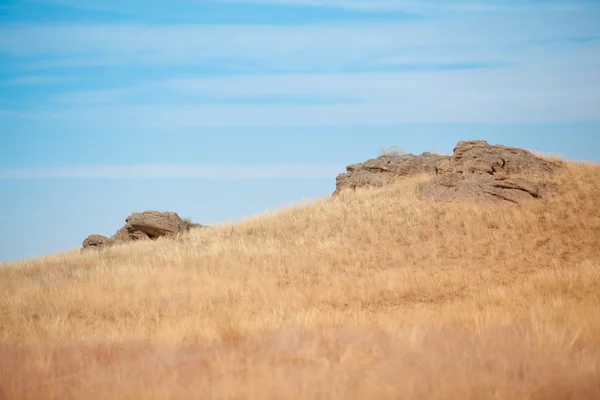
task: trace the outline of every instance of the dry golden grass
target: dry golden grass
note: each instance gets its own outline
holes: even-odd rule
[[[427,177],[418,177],[381,188],[369,188],[255,218],[237,224],[197,230],[177,241],[139,242],[98,252],[63,254],[10,264],[0,268],[0,398],[15,399],[319,398],[412,399],[583,399],[600,397],[600,166],[569,163],[564,172],[550,179],[558,186],[556,196],[515,206],[434,203],[420,198],[416,189]]]

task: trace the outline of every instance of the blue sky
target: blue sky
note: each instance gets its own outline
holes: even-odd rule
[[[409,152],[436,151],[449,154],[458,140],[478,139],[562,155],[570,159],[600,162],[600,1],[535,0],[431,1],[397,0],[121,0],[0,0],[0,262],[76,248],[89,233],[113,234],[130,212],[148,209],[172,210],[206,224],[236,219],[306,199],[326,196],[334,190],[336,175],[348,164],[376,157],[380,147],[395,144]]]

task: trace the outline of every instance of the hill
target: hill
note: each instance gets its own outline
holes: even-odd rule
[[[600,384],[600,166],[569,162],[555,174],[527,178],[554,190],[550,196],[520,199],[518,203],[477,201],[441,202],[424,196],[421,190],[432,178],[427,172],[379,186],[366,186],[341,191],[331,198],[262,215],[236,224],[194,229],[177,240],[163,238],[115,245],[100,251],[73,252],[14,263],[0,268],[0,399],[31,399],[302,398],[435,399],[532,399],[597,398]]]

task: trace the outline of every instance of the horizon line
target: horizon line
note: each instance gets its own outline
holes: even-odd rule
[[[346,164],[320,163],[282,163],[260,164],[146,164],[124,165],[76,165],[28,168],[0,168],[0,180],[42,180],[65,179],[190,179],[228,181],[233,180],[305,179],[330,179],[345,171]]]

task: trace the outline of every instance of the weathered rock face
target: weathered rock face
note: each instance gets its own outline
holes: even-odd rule
[[[121,227],[110,239],[100,235],[90,235],[83,243],[83,248],[86,249],[91,247],[98,248],[106,247],[119,243],[140,240],[154,239],[166,236],[174,236],[180,233],[186,232],[190,229],[196,227],[202,227],[202,225],[193,223],[187,220],[181,219],[177,213],[171,212],[145,211],[141,213],[134,213],[127,217],[125,226]]]
[[[544,188],[535,183],[514,177],[481,175],[464,176],[453,174],[447,174],[434,178],[421,188],[424,196],[435,200],[448,201],[482,200],[499,201],[506,201],[514,203],[531,198],[540,198],[545,192]]]
[[[478,140],[474,141],[462,141],[458,143],[454,150],[453,155],[449,160],[448,168],[454,172],[462,175],[473,174],[488,174],[490,175],[501,174],[509,175],[514,174],[524,174],[535,175],[553,173],[559,166],[558,164],[538,157],[526,150],[498,145],[489,145],[486,141]]]
[[[427,152],[420,155],[409,154],[396,157],[381,157],[376,159],[372,159],[362,163],[350,165],[346,167],[347,173],[340,174],[336,179],[336,194],[346,188],[354,188],[362,186],[380,186],[391,182],[398,178],[412,176],[426,173],[435,174],[439,163],[450,158],[449,156],[444,156],[428,153]]]
[[[101,235],[96,234],[92,234],[84,240],[82,245],[84,249],[97,249],[113,245],[114,244],[114,240]]]
[[[436,200],[447,201],[480,200],[518,202],[524,199],[541,197],[549,190],[545,186],[525,180],[522,176],[550,174],[560,168],[562,164],[540,158],[526,150],[498,145],[493,146],[484,141],[462,141],[457,144],[452,156],[443,156],[424,153],[418,156],[409,154],[398,157],[386,157],[370,160],[364,163],[347,166],[347,173],[341,174],[336,179],[336,194],[345,188],[355,188],[361,186],[380,186],[400,178],[426,173],[433,175],[431,180],[421,188],[423,195]]]
[[[125,242],[139,240],[145,240],[151,238],[144,232],[135,230],[127,224],[120,229],[110,238],[118,242]]]
[[[523,176],[551,174],[561,167],[560,163],[546,160],[538,157],[526,150],[498,145],[493,146],[484,141],[461,141],[455,147],[453,156],[439,165],[437,175],[421,188],[424,196],[443,201],[484,200],[500,202],[506,201],[516,203],[526,199],[541,197],[548,192],[549,188],[541,184],[526,180]]]
[[[133,233],[139,231],[145,233],[150,239],[170,235],[172,235],[189,230],[189,228],[179,216],[177,213],[167,212],[161,213],[157,211],[146,211],[142,213],[132,213],[126,220],[128,232]]]

